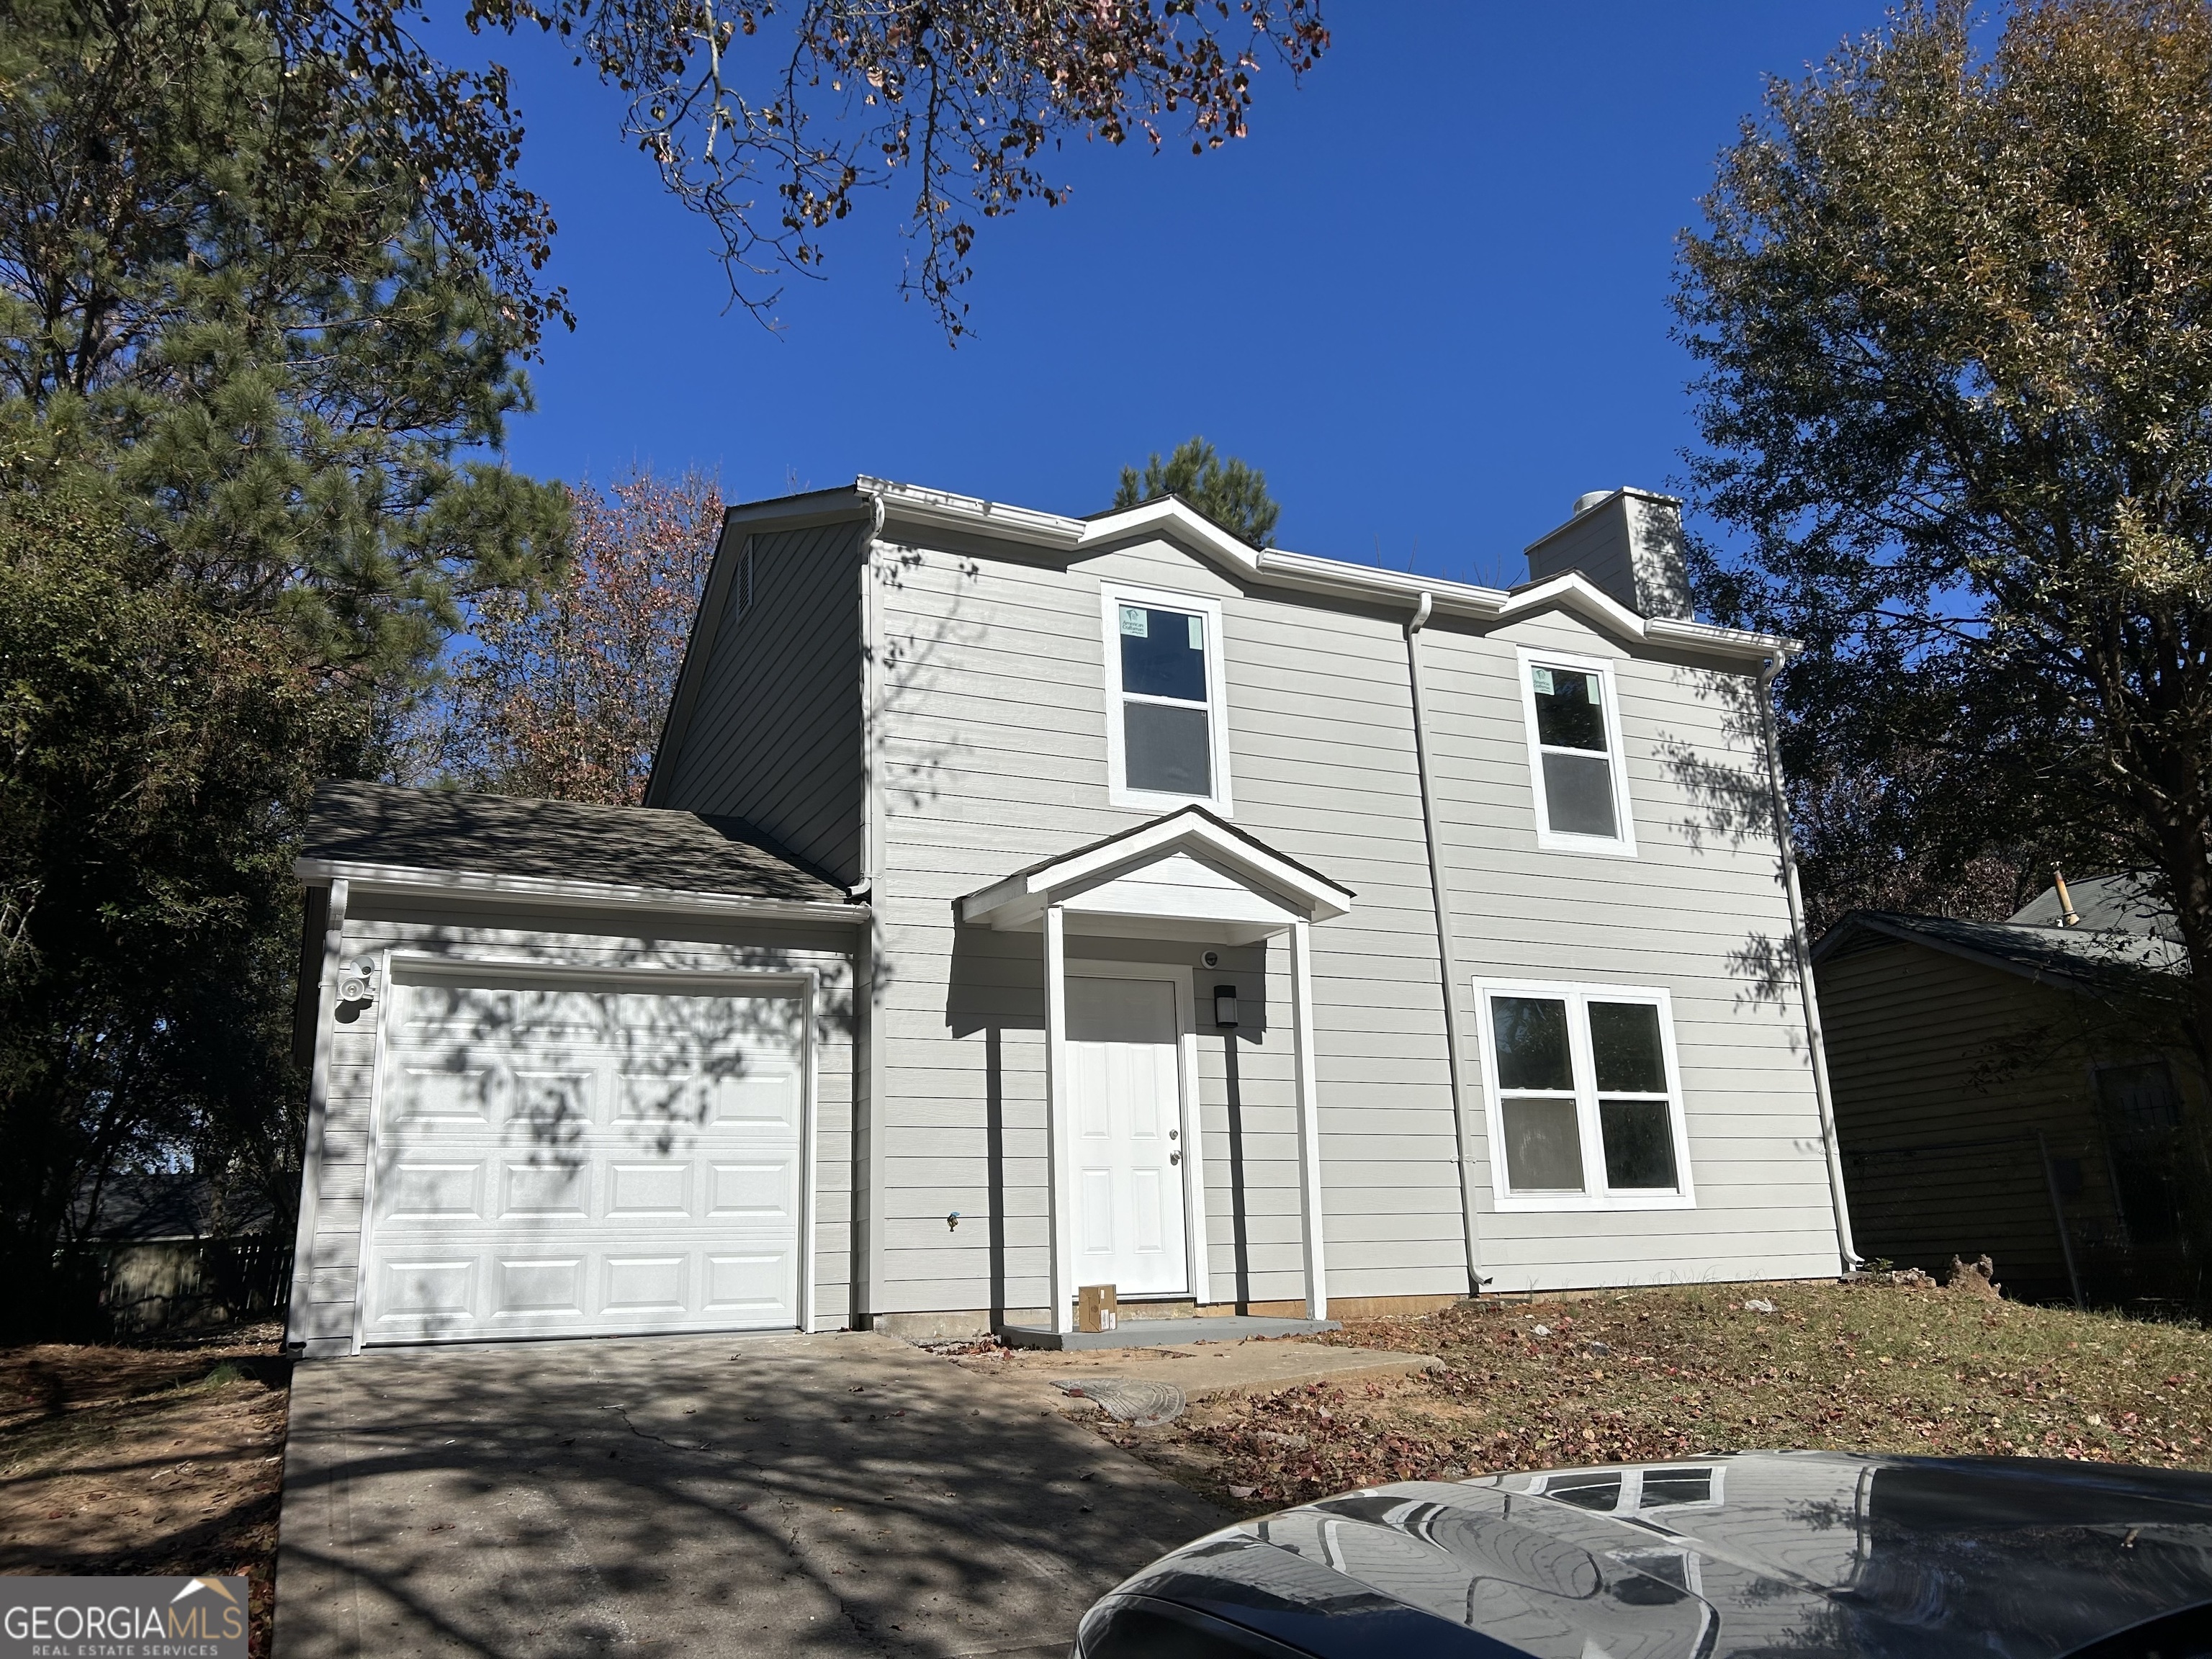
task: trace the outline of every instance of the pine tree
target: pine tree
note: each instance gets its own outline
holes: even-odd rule
[[[1133,466],[1122,469],[1114,503],[1118,511],[1169,495],[1176,496],[1225,531],[1255,547],[1269,546],[1281,507],[1267,493],[1265,474],[1231,457],[1224,461],[1204,437],[1196,434],[1175,448],[1164,463],[1157,451],[1151,455],[1141,475]]]

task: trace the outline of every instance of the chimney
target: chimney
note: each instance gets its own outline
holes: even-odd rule
[[[1692,616],[1679,499],[1629,487],[1587,493],[1577,500],[1571,519],[1526,548],[1531,580],[1540,580],[1575,569],[1611,596],[1641,616],[1687,619]]]

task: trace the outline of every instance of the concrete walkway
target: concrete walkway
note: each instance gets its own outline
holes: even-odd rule
[[[1065,1654],[1081,1611],[1130,1571],[1229,1517],[1028,1396],[883,1335],[664,1339],[395,1351],[300,1365],[294,1378],[279,1556],[274,1659],[388,1659],[471,1655],[501,1659],[650,1656]]]

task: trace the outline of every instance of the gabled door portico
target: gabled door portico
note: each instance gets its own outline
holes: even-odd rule
[[[1070,1019],[1069,933],[1248,945],[1285,935],[1289,939],[1303,1269],[1308,1318],[1327,1317],[1310,928],[1349,910],[1352,894],[1197,807],[1190,807],[1018,872],[963,900],[962,916],[969,924],[1042,933],[1046,993],[1048,1181],[1053,1329],[1072,1331],[1078,1270],[1089,1242],[1076,1234],[1085,1201],[1110,1203],[1139,1236],[1146,1218],[1138,1154],[1095,1153],[1086,1176],[1079,1115],[1095,1082],[1075,1070],[1094,1058],[1077,1052]],[[1177,1199],[1191,1239],[1203,1239],[1202,1158],[1186,1062],[1178,1087],[1182,1104]],[[1130,1190],[1115,1194],[1109,1169],[1115,1158],[1132,1170]],[[1092,1260],[1118,1260],[1118,1245],[1088,1253]]]

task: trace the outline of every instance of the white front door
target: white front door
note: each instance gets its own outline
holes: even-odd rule
[[[560,980],[462,983],[442,980],[392,985],[363,1267],[364,1339],[368,1344],[793,1327],[799,1317],[804,1005],[788,996],[650,994],[631,987]]]
[[[1175,986],[1168,981],[1109,979],[1069,975],[1066,1017],[1075,1150],[1073,1188],[1077,1283],[1115,1285],[1122,1297],[1189,1293],[1182,1159],[1178,1026]]]

